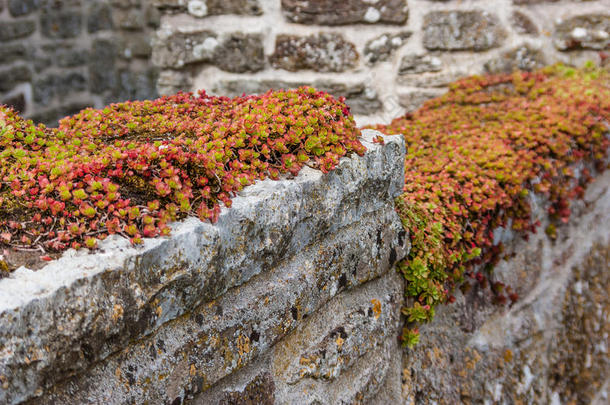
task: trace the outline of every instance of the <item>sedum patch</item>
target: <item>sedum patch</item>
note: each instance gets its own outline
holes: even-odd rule
[[[59,128],[50,129],[19,117],[14,111],[0,106],[0,245],[14,249],[40,251],[44,260],[51,260],[46,252],[56,252],[71,248],[96,248],[98,241],[112,234],[120,234],[139,244],[143,238],[169,234],[168,223],[190,215],[214,222],[219,215],[221,203],[229,208],[232,196],[246,186],[266,177],[277,179],[283,174],[296,175],[305,164],[319,168],[325,172],[334,169],[341,157],[353,151],[363,155],[365,148],[359,141],[360,132],[344,101],[306,86],[296,90],[272,91],[260,96],[245,96],[232,99],[201,94],[182,93],[154,100],[113,104],[101,110],[87,109],[60,121]]]
[[[549,215],[556,222],[567,222],[570,215],[570,199],[581,197],[591,176],[587,169],[583,169],[577,179],[573,169],[584,160],[595,163],[603,171],[609,142],[608,135],[610,119],[610,74],[589,65],[579,71],[559,65],[532,72],[468,78],[454,83],[447,94],[428,102],[420,109],[377,129],[390,134],[404,134],[407,146],[404,194],[397,199],[397,210],[412,239],[412,249],[408,258],[398,265],[406,280],[407,306],[402,310],[408,321],[403,333],[403,342],[410,347],[419,341],[418,324],[432,319],[436,304],[454,300],[451,290],[468,275],[486,285],[487,279],[483,273],[474,270],[477,263],[492,266],[497,261],[502,248],[493,244],[493,230],[500,226],[519,231],[535,231],[540,224],[532,222],[528,194],[533,191],[547,197],[550,202]],[[498,303],[514,301],[517,297],[510,288],[499,283],[491,285]],[[552,238],[555,233],[555,225],[545,230]]]

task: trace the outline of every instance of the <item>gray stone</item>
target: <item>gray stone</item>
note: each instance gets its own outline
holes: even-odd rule
[[[332,0],[282,0],[282,9],[287,19],[292,22],[304,24],[333,25],[341,25],[359,23],[405,24],[408,17],[408,8],[406,0],[378,0],[373,2],[369,0],[344,0],[339,2]]]
[[[21,64],[0,70],[0,91],[4,92],[8,91],[12,89],[21,82],[29,82],[32,77],[32,73],[29,67]]]
[[[364,58],[368,64],[375,64],[375,63],[388,60],[394,52],[396,50],[405,44],[406,40],[411,36],[411,32],[405,31],[396,34],[386,33],[367,42],[364,49]]]
[[[84,49],[63,49],[59,48],[55,53],[55,59],[57,66],[62,67],[73,67],[86,65],[89,59],[89,51]]]
[[[124,238],[112,237],[100,244],[101,250],[94,254],[70,252],[36,272],[22,267],[0,281],[0,343],[4,354],[0,357],[0,373],[5,389],[0,392],[1,402],[14,403],[42,394],[38,403],[93,402],[119,403],[130,402],[166,403],[185,398],[186,388],[199,385],[204,389],[268,352],[281,340],[338,294],[388,273],[407,252],[409,240],[394,210],[393,199],[401,193],[404,176],[404,141],[401,136],[386,137],[384,146],[370,142],[377,132],[365,132],[367,154],[343,159],[337,169],[326,175],[306,167],[294,180],[266,180],[249,187],[233,199],[232,208],[223,210],[216,225],[190,218],[173,225],[172,237],[147,239],[141,247],[132,247]],[[356,294],[367,300],[366,315],[372,309],[370,332],[380,331],[374,323],[398,319],[393,311],[401,298],[380,285],[394,284],[385,278]],[[354,331],[354,343],[346,344],[357,353],[358,331]],[[367,325],[366,321],[353,314],[353,324]],[[342,306],[351,310],[348,297]],[[337,317],[336,322],[350,319]],[[401,292],[399,284],[392,287]]]
[[[104,103],[108,104],[114,102],[129,100],[140,100],[153,99],[158,97],[156,89],[156,82],[158,75],[156,69],[152,68],[145,71],[123,70],[119,71],[119,78],[118,85],[111,97],[107,98]]]
[[[80,13],[76,11],[70,11],[54,10],[52,9],[44,13],[41,13],[40,20],[41,34],[47,38],[59,38],[61,39],[78,37],[81,33],[82,17]]]
[[[213,60],[213,64],[223,70],[235,73],[256,72],[264,69],[264,50],[262,40],[262,36],[258,34],[251,34],[233,33],[224,38],[221,44],[215,50]]]
[[[270,58],[271,64],[275,67],[291,71],[306,70],[313,70],[319,72],[341,72],[355,67],[358,61],[358,54],[353,44],[345,40],[342,35],[331,33],[320,33],[312,36],[279,35],[276,39],[274,54]]]
[[[71,93],[82,91],[87,88],[87,80],[81,73],[75,72],[70,72],[68,73],[52,74],[36,80],[33,85],[34,100],[38,103],[47,106],[55,97],[64,97]]]
[[[610,48],[610,15],[606,14],[589,14],[572,17],[556,25],[553,35],[553,41],[558,50],[588,49],[602,50]]]
[[[484,51],[499,46],[503,41],[504,31],[497,17],[490,13],[478,10],[460,11],[454,10],[452,11],[436,11],[425,14],[423,22],[423,46],[430,50],[462,51],[466,50],[477,51]]]
[[[258,0],[167,0],[153,0],[154,6],[164,12],[176,13],[177,12],[187,12],[194,17],[201,18],[209,16],[230,14],[243,15],[261,15],[263,11]]]
[[[186,33],[158,30],[153,41],[153,46],[152,61],[156,66],[165,67],[180,68],[185,65],[197,62],[212,62],[216,50],[220,45],[217,35],[211,31],[202,31]]]
[[[409,54],[402,57],[399,69],[399,75],[410,74],[414,73],[435,72],[442,70],[442,62],[440,58],[429,54]]]
[[[157,33],[156,37],[153,41],[153,61],[156,66],[179,68],[187,64],[196,63],[212,63],[224,71],[240,73],[258,71],[264,69],[264,52],[261,35],[255,34],[232,33],[220,38],[210,31],[202,31],[186,33],[176,32],[162,32]]]
[[[186,8],[187,12],[192,16],[200,18],[212,15],[232,14],[251,15],[260,15],[263,13],[258,0],[188,0]]]
[[[421,107],[425,102],[429,100],[440,96],[447,91],[444,89],[420,89],[400,94],[398,98],[398,102],[401,106],[405,108],[407,112],[413,111]]]
[[[93,33],[104,30],[110,30],[113,28],[112,11],[110,7],[107,3],[95,2],[89,6],[87,20],[87,29],[89,33]]]
[[[532,71],[538,69],[547,65],[547,61],[542,51],[527,45],[522,45],[506,52],[502,53],[499,58],[488,61],[484,66],[486,71],[490,73],[509,73],[515,70]]]
[[[21,43],[12,43],[14,44],[0,45],[0,62],[7,64],[16,60],[26,60],[31,54],[31,49],[27,47]]]
[[[524,13],[517,10],[512,12],[511,18],[511,22],[514,29],[517,33],[522,34],[535,36],[539,36],[539,29],[529,16]]]
[[[146,17],[144,11],[140,9],[133,8],[126,11],[120,13],[117,18],[117,25],[121,28],[125,30],[129,30],[134,31],[142,30],[146,25]]]
[[[35,11],[39,8],[41,4],[41,0],[8,0],[8,8],[12,16],[17,17],[29,14]]]
[[[157,92],[161,95],[169,95],[174,94],[180,91],[187,91],[191,86],[191,78],[188,72],[172,70],[164,70],[159,73],[156,85]]]
[[[0,41],[7,41],[25,37],[29,35],[35,31],[36,25],[34,21],[30,20],[22,20],[24,21],[7,22],[3,22],[0,25]]]
[[[25,95],[23,93],[19,93],[14,95],[0,99],[0,105],[5,105],[9,107],[14,109],[17,113],[23,113],[27,107]]]
[[[115,67],[115,59],[116,53],[115,42],[111,40],[98,39],[93,42],[88,68],[89,72],[89,89],[95,93],[101,93],[107,90],[113,89],[117,83],[117,73]]]
[[[125,59],[140,58],[149,58],[152,52],[151,39],[147,32],[142,32],[140,33],[134,33],[122,39],[121,44],[121,49],[118,55]]]

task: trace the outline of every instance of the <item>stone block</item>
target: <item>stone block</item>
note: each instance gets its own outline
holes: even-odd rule
[[[419,89],[408,92],[399,94],[398,103],[407,110],[407,112],[413,111],[421,107],[426,101],[440,96],[447,91],[444,89]]]
[[[557,24],[553,36],[553,40],[557,49],[564,51],[578,49],[585,49],[604,50],[610,48],[610,15],[606,14],[587,14],[569,18]]]
[[[117,14],[117,25],[122,29],[132,31],[136,31],[144,29],[147,23],[145,14],[144,10],[137,8],[132,8]]]
[[[388,60],[394,52],[396,50],[405,44],[406,40],[411,36],[411,32],[405,31],[396,34],[386,33],[367,42],[364,49],[364,58],[368,64],[372,65],[376,63]]]
[[[12,89],[21,82],[29,82],[32,77],[32,73],[29,67],[25,65],[16,65],[11,67],[0,70],[0,91],[4,92],[8,91]]]
[[[365,0],[346,0],[338,2],[333,0],[282,0],[282,10],[287,19],[292,22],[304,24],[331,25],[342,25],[359,23],[402,24],[406,23],[408,16],[407,0],[379,0],[375,1]]]
[[[107,90],[113,89],[116,85],[118,81],[115,66],[115,60],[116,54],[115,41],[103,39],[96,39],[92,45],[92,50],[90,55],[88,68],[89,72],[89,89],[95,93],[101,93]]]
[[[498,18],[493,14],[484,11],[476,10],[463,11],[454,10],[450,11],[435,11],[425,14],[423,22],[423,46],[430,50],[461,51],[484,51],[499,46],[503,41],[504,31]]]
[[[262,40],[262,35],[256,34],[245,34],[237,32],[226,36],[215,50],[213,60],[213,64],[219,68],[228,72],[238,73],[255,72],[262,70],[265,64],[264,57],[264,50]]]
[[[511,17],[511,21],[513,28],[516,32],[520,34],[536,36],[539,35],[539,30],[536,25],[528,15],[520,11],[517,10],[512,13]]]
[[[85,49],[60,48],[55,51],[54,56],[57,66],[66,68],[71,67],[82,66],[87,64],[89,60],[89,51]]]
[[[87,17],[87,29],[89,33],[93,33],[104,30],[110,30],[114,28],[112,16],[112,11],[109,4],[100,2],[95,2],[89,5]]]
[[[17,94],[0,99],[0,105],[5,105],[12,108],[19,113],[23,113],[26,109],[27,105],[25,96],[22,92]]]
[[[258,0],[189,0],[186,3],[186,9],[189,14],[197,18],[201,18],[213,15],[233,14],[244,15],[261,15],[263,12]]]
[[[409,54],[402,57],[399,68],[398,75],[429,72],[436,72],[442,70],[443,65],[441,59],[436,56],[428,54]]]
[[[42,2],[42,0],[8,0],[8,7],[9,11],[13,17],[17,17],[29,14],[39,9]]]
[[[46,105],[50,103],[55,97],[64,97],[69,94],[85,90],[87,87],[87,80],[85,76],[78,72],[69,72],[67,73],[53,74],[37,79],[33,84],[34,101],[39,104]]]
[[[270,57],[270,61],[273,67],[284,69],[289,71],[310,70],[321,72],[342,72],[354,68],[357,64],[359,56],[354,45],[344,39],[342,35],[333,33],[320,33],[312,36],[280,35],[276,38],[274,54]]]
[[[3,22],[0,25],[0,41],[8,41],[25,37],[29,35],[35,31],[36,27],[35,21],[31,20],[24,20],[20,21],[13,21]]]
[[[7,64],[17,60],[23,60],[25,61],[31,56],[32,50],[23,43],[14,43],[12,44],[0,45],[0,61],[5,64]]]
[[[178,68],[188,64],[197,63],[207,63],[212,64],[225,71],[239,73],[260,71],[264,68],[264,52],[262,40],[262,36],[258,34],[231,33],[219,38],[216,34],[210,31],[189,32],[191,33],[173,32],[158,32],[157,37],[153,39],[153,61],[156,66]]]
[[[41,34],[47,38],[58,38],[62,39],[69,38],[75,38],[80,35],[82,26],[82,15],[77,11],[68,11],[51,9],[41,14],[40,15]]]
[[[548,64],[543,52],[539,49],[534,48],[528,45],[523,45],[503,53],[497,58],[489,61],[485,63],[485,70],[490,73],[509,73],[516,70],[531,71],[541,68]]]

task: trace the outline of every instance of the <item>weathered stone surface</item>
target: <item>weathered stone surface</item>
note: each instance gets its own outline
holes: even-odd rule
[[[195,17],[201,18],[209,16],[226,14],[249,15],[261,15],[263,11],[258,0],[153,0],[154,6],[167,12],[186,12]]]
[[[413,111],[422,106],[424,102],[431,99],[439,96],[445,93],[446,89],[422,89],[420,90],[416,90],[405,93],[400,94],[398,99],[398,103],[408,111],[406,112]]]
[[[119,76],[117,88],[110,98],[105,100],[106,104],[127,100],[137,100],[154,99],[158,97],[158,94],[156,90],[156,82],[158,74],[157,70],[155,68],[151,68],[144,71],[120,70],[118,76]]]
[[[112,11],[108,4],[99,2],[94,2],[89,6],[87,20],[87,29],[89,33],[94,33],[103,30],[110,30],[113,28]]]
[[[12,96],[0,99],[0,104],[5,105],[12,108],[19,113],[21,113],[25,110],[27,106],[25,97],[23,93],[19,93]]]
[[[403,24],[407,21],[408,15],[407,0],[378,0],[373,2],[369,0],[346,0],[338,2],[333,0],[282,0],[282,9],[287,19],[292,22],[306,24],[333,25],[341,25],[357,23],[370,23]]]
[[[531,71],[547,65],[547,62],[543,52],[540,50],[527,45],[523,45],[503,53],[499,58],[488,61],[485,65],[486,71],[490,73],[509,73],[515,70]]]
[[[25,37],[29,35],[35,31],[36,25],[34,21],[30,20],[24,20],[26,21],[7,22],[3,22],[0,25],[0,41],[7,41]]]
[[[2,351],[0,372],[9,388],[0,392],[0,401],[12,403],[31,396],[40,388],[44,389],[73,374],[80,377],[56,388],[43,402],[80,401],[74,394],[75,386],[82,400],[126,402],[129,397],[140,403],[147,398],[154,403],[172,401],[197,377],[204,377],[205,387],[241,367],[265,351],[336,294],[386,273],[407,251],[408,239],[393,208],[393,198],[402,191],[404,142],[400,136],[388,137],[384,146],[371,143],[374,132],[367,132],[367,155],[342,160],[339,168],[327,175],[306,168],[293,180],[259,182],[234,199],[232,209],[224,209],[215,226],[191,218],[174,225],[173,237],[146,240],[142,247],[132,248],[125,239],[113,238],[104,242],[96,255],[69,253],[36,273],[22,267],[0,281],[0,346]],[[25,353],[37,362],[24,362]]]
[[[82,91],[87,88],[87,80],[81,73],[75,72],[70,73],[52,74],[38,79],[33,83],[34,95],[34,100],[38,103],[45,105],[49,104],[55,97],[63,97],[70,93],[75,92]]]
[[[517,10],[512,12],[511,18],[511,22],[514,29],[517,33],[522,34],[535,36],[539,35],[539,29],[529,16],[524,13]]]
[[[31,70],[27,66],[23,65],[18,65],[8,68],[0,70],[0,91],[8,91],[15,87],[18,83],[23,82],[27,82],[31,79],[32,75]]]
[[[135,33],[125,38],[120,41],[120,50],[119,54],[122,58],[126,59],[137,58],[149,58],[152,52],[151,39],[146,33],[142,32],[143,33]]]
[[[219,38],[212,31],[202,31],[185,33],[169,31],[170,32],[159,31],[153,42],[153,60],[156,66],[179,68],[187,64],[198,63],[208,63],[213,64],[226,71],[242,73],[260,71],[264,66],[264,52],[261,35],[255,34],[249,34],[235,33]]]
[[[259,15],[263,13],[258,0],[189,0],[187,3],[187,10],[190,15],[200,18],[212,15],[232,14],[253,15]]]
[[[509,308],[492,306],[493,294],[476,285],[464,295],[458,292],[455,305],[438,308],[435,321],[420,328],[422,339],[416,349],[405,351],[403,380],[404,396],[419,403],[480,403],[488,400],[503,404],[516,403],[607,403],[610,358],[607,351],[610,305],[608,294],[610,287],[610,235],[602,225],[610,221],[610,172],[606,172],[587,189],[585,202],[574,202],[572,219],[568,225],[561,227],[556,241],[552,241],[542,232],[530,236],[529,241],[509,239],[505,242],[507,257],[494,268],[494,279],[518,288],[519,300]],[[546,219],[545,201],[533,199],[534,218]]]
[[[331,33],[322,33],[305,37],[292,35],[279,35],[276,39],[275,50],[274,54],[270,57],[271,64],[275,67],[291,71],[306,70],[313,70],[319,72],[341,72],[347,70],[356,66],[358,59],[358,54],[353,44],[345,40],[342,35]]]
[[[80,49],[60,48],[53,52],[57,66],[62,67],[72,67],[81,66],[87,64],[89,57],[89,51],[84,49]]]
[[[221,69],[229,72],[240,73],[261,71],[264,67],[264,51],[262,41],[262,36],[258,34],[250,34],[234,33],[224,38],[220,46],[215,49],[214,58],[214,64]]]
[[[16,17],[29,14],[35,11],[39,8],[41,4],[41,0],[8,0],[8,9],[12,16]]]
[[[346,102],[350,108],[352,113],[359,114],[371,114],[381,109],[381,102],[375,90],[362,83],[351,84],[332,82],[321,80],[308,83],[304,82],[294,82],[271,80],[226,80],[218,82],[212,90],[217,94],[233,97],[244,94],[261,94],[271,89],[292,89],[307,85],[312,86],[319,90],[327,92],[336,97],[342,96],[346,98]]]
[[[116,54],[115,41],[103,39],[96,39],[93,43],[88,67],[89,73],[89,87],[92,92],[96,93],[100,93],[113,88],[117,83],[117,73],[115,67],[115,60]]]
[[[76,38],[81,32],[82,21],[81,14],[77,11],[72,11],[54,10],[52,9],[44,13],[41,13],[40,20],[41,33],[48,38]]]
[[[409,54],[404,56],[401,60],[398,73],[400,75],[416,73],[435,72],[442,70],[442,62],[440,58],[429,54]]]
[[[561,50],[584,49],[594,49],[601,50],[610,48],[610,15],[593,14],[572,17],[558,24],[553,35],[554,45]]]
[[[411,32],[406,31],[396,34],[386,33],[367,42],[364,51],[364,57],[368,64],[375,64],[375,63],[388,60],[395,50],[401,47],[411,35]]]
[[[9,63],[18,60],[23,60],[27,58],[31,54],[31,50],[23,44],[19,43],[12,43],[14,44],[0,45],[0,61],[5,63]]]
[[[379,278],[336,295],[320,310],[304,318],[301,310],[296,310],[296,316],[301,321],[292,332],[274,346],[272,350],[251,366],[232,375],[194,398],[194,404],[224,404],[227,397],[243,399],[243,393],[264,398],[274,397],[276,403],[367,403],[381,391],[388,378],[394,378],[398,386],[391,397],[396,400],[400,395],[400,365],[399,356],[393,359],[398,350],[396,337],[400,327],[400,310],[402,302],[402,281],[400,275],[391,270]],[[241,387],[249,387],[248,391]]]
[[[146,18],[143,10],[138,8],[133,8],[119,14],[117,18],[117,25],[121,28],[125,30],[131,30],[136,31],[141,30],[145,27],[146,23]]]
[[[192,79],[189,74],[183,71],[169,70],[164,70],[159,73],[156,86],[157,92],[161,95],[168,95],[177,93],[179,91],[187,91],[191,86],[191,81]]]
[[[462,11],[452,10],[454,11],[436,11],[425,14],[423,24],[423,43],[426,48],[432,50],[463,51],[463,50],[482,51],[496,47],[501,44],[504,31],[497,17],[493,14],[483,11],[476,10]]]

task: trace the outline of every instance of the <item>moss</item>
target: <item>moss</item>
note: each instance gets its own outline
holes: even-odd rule
[[[495,263],[502,249],[493,245],[493,229],[510,224],[518,232],[535,231],[538,224],[531,221],[528,193],[532,191],[547,196],[550,202],[549,215],[553,221],[567,222],[570,215],[570,199],[582,196],[586,182],[592,179],[586,170],[577,178],[570,167],[584,160],[593,162],[602,170],[609,143],[607,134],[610,117],[610,89],[608,85],[609,73],[589,65],[579,70],[557,65],[534,72],[472,77],[451,84],[448,94],[429,101],[420,109],[377,129],[390,134],[404,134],[407,146],[404,194],[397,199],[397,210],[412,239],[412,249],[408,258],[397,265],[407,280],[406,293],[409,305],[403,310],[411,324],[404,331],[404,341],[409,345],[417,341],[416,323],[432,319],[435,305],[452,300],[451,290],[468,275],[487,285],[486,275],[470,273],[475,263]],[[506,286],[497,297],[500,304],[516,297]],[[551,225],[546,232],[553,238],[556,234],[555,225]]]

